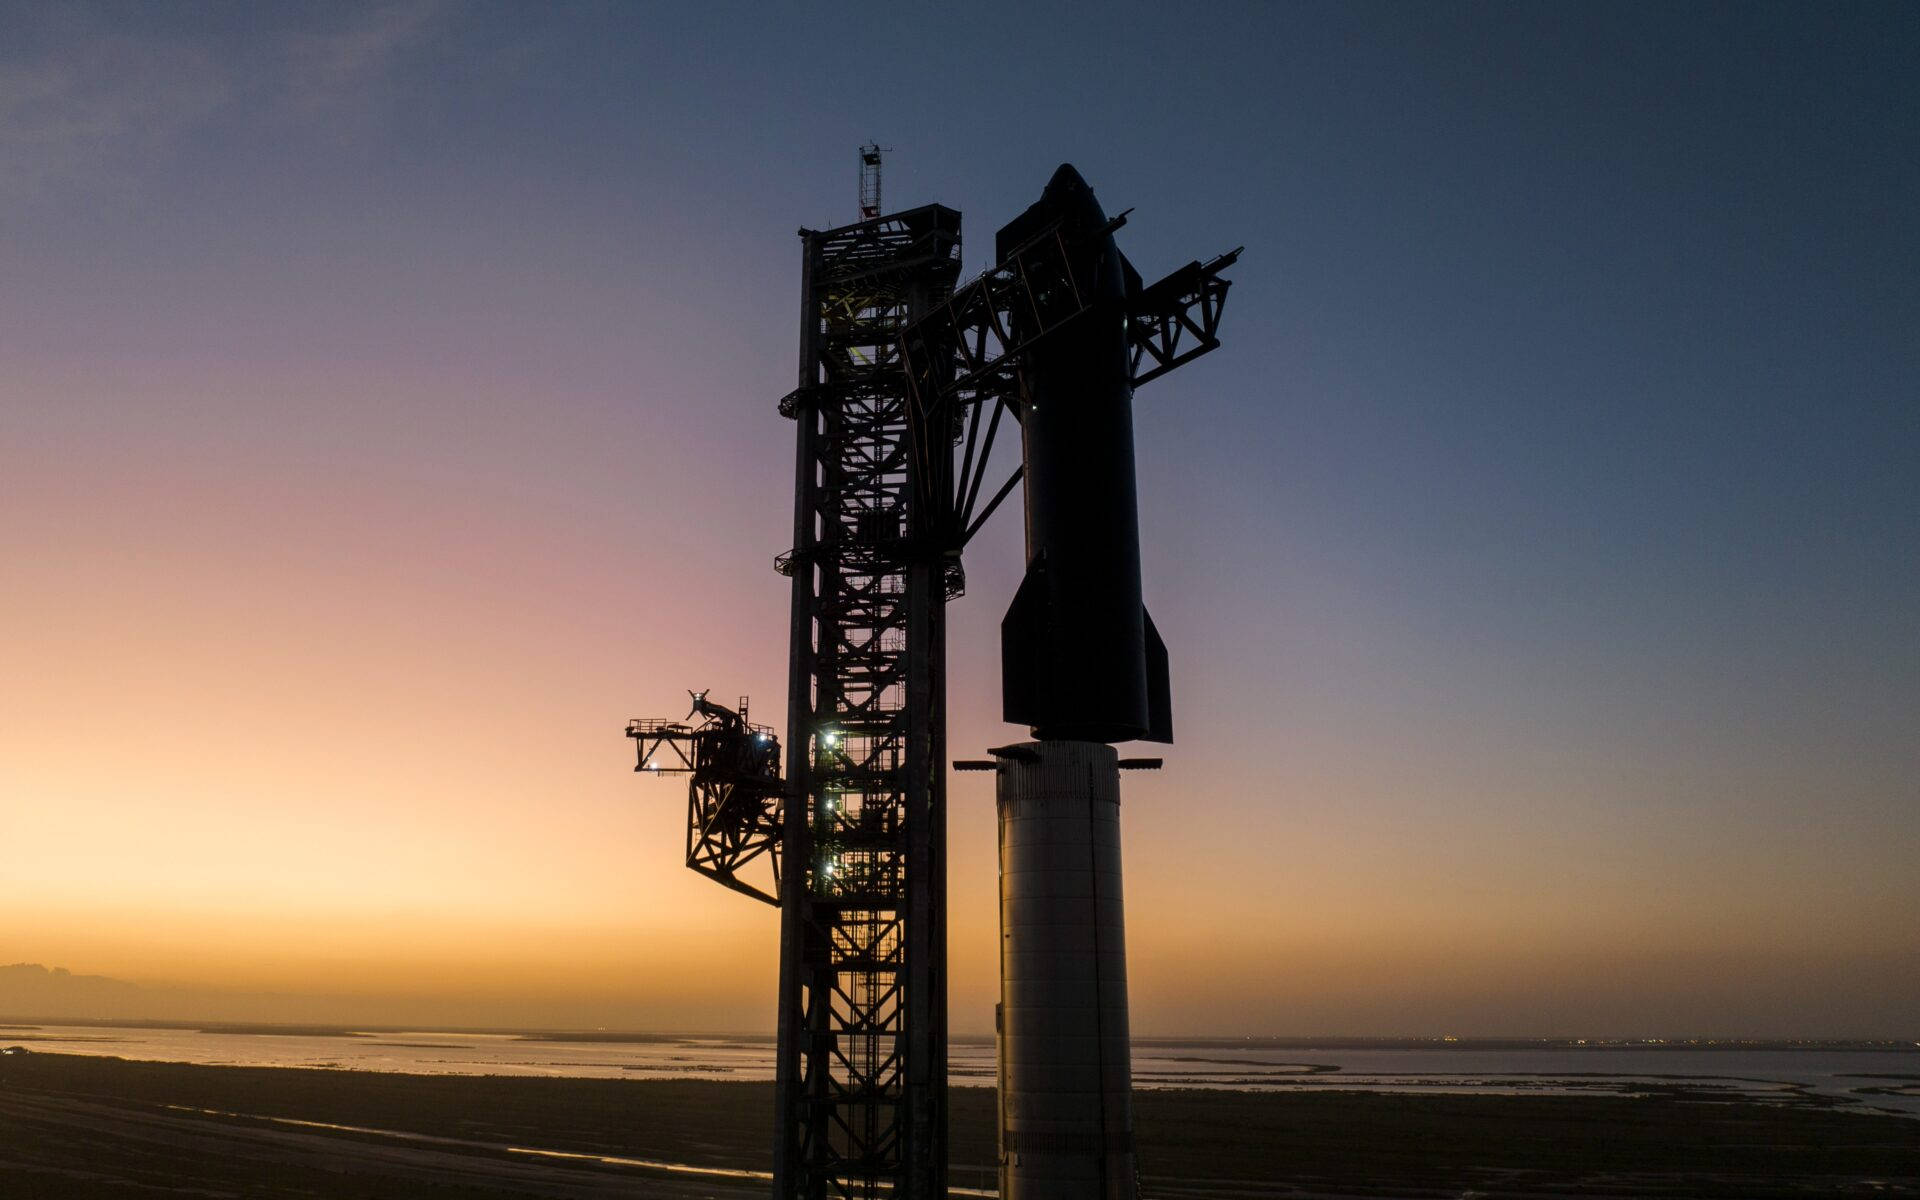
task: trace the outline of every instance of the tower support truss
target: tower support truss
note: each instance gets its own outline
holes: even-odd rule
[[[779,903],[782,850],[783,817],[780,745],[770,728],[749,722],[747,700],[743,696],[736,711],[706,700],[706,692],[691,693],[694,705],[686,720],[636,719],[627,722],[626,735],[635,742],[637,772],[690,776],[685,864],[691,869],[741,893],[770,904]]]
[[[827,231],[804,231],[800,385],[779,407],[798,422],[794,543],[776,564],[792,581],[787,801],[784,812],[775,1193],[779,1200],[933,1200],[946,1196],[946,1063],[944,719],[944,601],[959,590],[958,559],[946,556],[948,514],[916,499],[951,491],[952,456],[912,453],[907,379],[900,360],[901,330],[946,302],[959,271],[959,214],[936,204]]]
[[[1020,468],[990,493],[984,489],[996,435],[1008,413],[1018,422],[1028,400],[1023,365],[1032,347],[1095,312],[1087,281],[1077,278],[1070,264],[1070,249],[1060,226],[1046,226],[1017,246],[999,263],[966,284],[902,332],[900,352],[913,427],[915,455],[931,464],[920,476],[930,487],[937,478],[948,484],[947,492],[928,491],[920,498],[923,508],[941,513],[956,572],[960,551],[1020,482]],[[1218,347],[1218,331],[1230,282],[1222,273],[1236,262],[1243,247],[1202,262],[1193,261],[1145,287],[1129,263],[1126,329],[1132,386],[1139,387]],[[1125,224],[1125,212],[1108,223],[1107,233]],[[963,448],[956,472],[951,461],[955,442]]]

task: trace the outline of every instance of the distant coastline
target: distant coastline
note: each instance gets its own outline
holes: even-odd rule
[[[1267,1050],[1576,1051],[1738,1051],[1801,1050],[1886,1052],[1920,1049],[1920,1035],[1908,1038],[1749,1038],[1725,1036],[1628,1037],[1362,1036],[1155,1035],[1133,1037],[1132,1043],[1139,1047],[1207,1045]],[[34,1030],[49,1026],[175,1030],[211,1034],[343,1037],[406,1033],[509,1037],[521,1040],[560,1043],[645,1044],[710,1039],[744,1043],[772,1043],[773,1034],[752,1032],[579,1029],[384,1023],[320,1024],[313,1023],[221,1022],[123,1017],[66,1017],[41,1014],[0,1014],[0,1030]],[[949,1041],[972,1045],[992,1044],[991,1034],[953,1034]]]

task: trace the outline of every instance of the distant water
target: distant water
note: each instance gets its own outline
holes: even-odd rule
[[[1147,1088],[1203,1088],[1272,1091],[1346,1090],[1488,1094],[1644,1094],[1664,1089],[1920,1117],[1920,1049],[1706,1049],[1648,1046],[1592,1048],[1339,1048],[1209,1039],[1136,1041],[1133,1059],[1134,1084]],[[30,1050],[204,1064],[351,1069],[402,1073],[654,1079],[685,1078],[756,1081],[773,1078],[774,1046],[771,1039],[663,1035],[642,1040],[551,1040],[534,1033],[377,1032],[342,1036],[278,1032],[218,1032],[146,1027],[17,1026],[0,1029],[0,1046],[20,1045]],[[991,1040],[960,1040],[951,1045],[950,1073],[955,1085],[991,1086],[996,1068]]]

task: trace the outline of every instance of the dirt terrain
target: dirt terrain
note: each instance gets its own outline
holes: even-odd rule
[[[725,1200],[766,1195],[772,1093],[765,1084],[428,1076],[131,1062],[108,1058],[23,1054],[0,1057],[0,1197],[40,1200],[200,1197],[389,1200],[476,1200],[481,1197],[644,1197]],[[1865,1114],[1708,1101],[1679,1090],[1651,1098],[1148,1091],[1135,1097],[1144,1194],[1157,1200],[1247,1200],[1258,1197],[1699,1197],[1920,1196],[1920,1121]],[[964,1087],[953,1092],[953,1182],[960,1194],[991,1194],[992,1091]]]

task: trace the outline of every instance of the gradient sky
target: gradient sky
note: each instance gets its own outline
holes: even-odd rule
[[[772,405],[794,383],[800,227],[853,219],[857,144],[885,143],[889,208],[939,201],[964,211],[969,274],[1061,160],[1074,161],[1111,211],[1134,207],[1122,243],[1147,277],[1244,242],[1221,349],[1139,394],[1145,591],[1173,655],[1178,740],[1163,774],[1129,776],[1125,815],[1134,1024],[1139,1033],[1915,1035],[1920,1014],[1920,6],[999,4],[969,8],[482,4],[0,5],[0,956],[241,998],[277,992],[287,1016],[770,1030],[777,916],[680,869],[681,788],[632,776],[625,717],[681,714],[688,686],[756,697],[755,717],[783,725],[787,589],[770,567],[790,531],[792,430]],[[975,774],[951,787],[954,1027],[988,1031],[996,985],[992,781]],[[1020,574],[1017,520],[1004,516],[970,550],[970,593],[952,608],[954,755],[997,744],[997,625]]]

